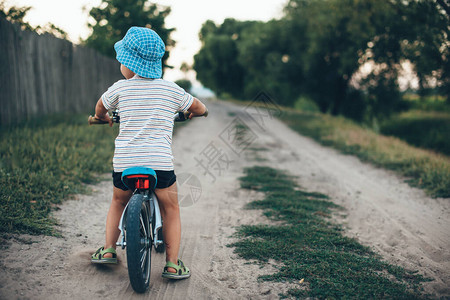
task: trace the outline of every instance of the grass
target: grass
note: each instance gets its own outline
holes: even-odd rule
[[[442,153],[446,155],[450,155],[450,113],[440,112],[428,112],[417,110],[412,110],[398,115],[382,124],[380,130],[383,134],[397,137],[415,146],[432,150]]]
[[[444,96],[435,95],[433,96],[427,96],[422,98],[415,94],[403,94],[403,99],[408,103],[408,107],[412,110],[431,111],[450,112],[450,103],[447,102]]]
[[[342,298],[369,299],[385,298],[392,299],[414,299],[421,298],[420,285],[424,278],[411,272],[383,261],[367,247],[360,245],[356,240],[343,236],[341,228],[329,221],[329,215],[339,207],[329,201],[327,196],[317,193],[312,193],[299,190],[292,177],[278,170],[266,167],[253,167],[245,169],[245,176],[240,179],[242,188],[257,190],[265,193],[265,199],[252,202],[247,207],[251,209],[263,209],[265,215],[274,221],[281,221],[281,225],[246,225],[239,228],[236,235],[241,239],[230,246],[235,248],[235,252],[243,258],[264,263],[271,259],[281,263],[278,272],[260,277],[262,281],[287,281],[299,284],[297,288],[291,288],[283,297],[330,299]]]
[[[385,135],[397,137],[414,146],[435,151],[446,155],[450,155],[450,103],[442,96],[436,95],[432,95],[424,97],[414,94],[405,94],[403,97],[403,102],[409,111],[399,113],[391,116],[388,120],[384,120],[380,125],[380,132]]]
[[[114,139],[117,134],[117,125],[114,130],[106,126],[88,126],[86,115],[47,116],[40,120],[36,120],[12,127],[1,128],[0,133],[0,200],[0,233],[57,234],[54,228],[56,221],[51,217],[51,213],[57,204],[77,193],[87,192],[86,183],[93,183],[99,180],[98,175],[111,170],[114,145]]]
[[[324,145],[333,147],[344,153],[354,155],[377,166],[393,170],[406,177],[411,185],[422,188],[430,195],[434,197],[450,197],[450,160],[447,156],[414,147],[397,138],[384,136],[342,117],[338,117],[317,113],[302,112],[290,110],[284,113],[282,120],[294,130],[304,135],[311,137]]]

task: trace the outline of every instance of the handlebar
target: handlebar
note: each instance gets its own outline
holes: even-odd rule
[[[177,122],[182,122],[190,119],[189,118],[190,113],[188,112],[179,112],[174,115],[174,121]],[[88,118],[88,124],[90,125],[107,124],[108,122],[101,120],[90,115]],[[112,115],[112,119],[114,123],[120,123],[120,116],[119,116],[117,111],[113,111]],[[202,116],[207,117],[208,115],[208,109],[204,114],[199,116],[194,116],[196,117],[200,117]]]
[[[108,122],[101,120],[95,117],[90,115],[88,118],[88,123],[89,125],[98,124],[107,124]],[[112,118],[113,122],[114,123],[120,123],[120,117],[117,110],[116,110],[112,112],[111,120]]]
[[[179,112],[174,115],[174,121],[177,122],[182,122],[188,120],[189,120],[189,118],[190,112]],[[208,110],[206,109],[205,113],[202,115],[197,115],[193,117],[207,117],[208,115]]]

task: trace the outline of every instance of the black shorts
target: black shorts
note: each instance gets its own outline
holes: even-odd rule
[[[157,183],[156,188],[160,189],[169,187],[174,183],[176,182],[176,176],[173,170],[169,171],[165,171],[155,170],[157,177]],[[122,182],[122,172],[115,172],[113,171],[112,175],[113,179],[113,183],[114,187],[118,188],[125,191],[126,191],[130,189]]]

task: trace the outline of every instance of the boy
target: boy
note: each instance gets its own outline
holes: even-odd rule
[[[101,97],[98,101],[95,108],[96,118],[106,121],[112,126],[112,122],[107,112],[111,109],[118,109],[120,116],[120,131],[115,141],[113,182],[114,186],[113,197],[107,217],[106,226],[106,243],[93,254],[91,259],[92,263],[117,263],[116,242],[120,234],[118,226],[122,212],[132,195],[132,191],[127,188],[121,181],[121,174],[127,168],[135,166],[148,167],[154,169],[157,175],[157,185],[155,191],[158,198],[164,224],[163,231],[166,249],[166,264],[162,276],[166,278],[177,279],[189,278],[190,274],[189,270],[178,257],[181,234],[180,216],[177,193],[176,177],[174,171],[171,143],[173,128],[173,115],[178,111],[186,111],[190,113],[189,118],[203,115],[208,111],[203,103],[186,92],[176,84],[162,79],[162,64],[161,60],[165,52],[165,45],[157,33],[150,29],[139,27],[131,27],[123,39],[114,45],[117,54],[116,58],[121,64],[120,70],[126,80],[120,80],[111,86]]]

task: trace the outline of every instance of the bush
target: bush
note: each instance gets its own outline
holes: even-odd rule
[[[382,124],[380,129],[383,134],[397,137],[404,140],[410,144],[415,146],[432,150],[448,155],[450,155],[450,115],[441,113],[428,113],[417,111],[413,111],[407,113],[401,114]]]

